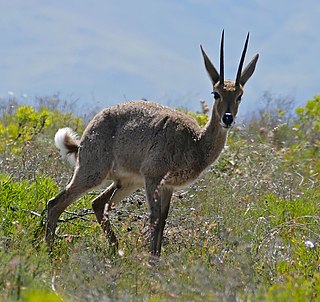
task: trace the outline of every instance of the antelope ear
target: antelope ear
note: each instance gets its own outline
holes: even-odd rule
[[[255,69],[257,61],[259,57],[259,54],[256,54],[251,61],[247,65],[241,74],[240,81],[240,83],[243,87],[245,84],[249,79],[252,75]]]
[[[214,86],[217,82],[218,82],[220,77],[219,74],[212,63],[211,62],[209,58],[206,54],[201,45],[200,44],[201,51],[204,59],[204,63],[208,74]]]

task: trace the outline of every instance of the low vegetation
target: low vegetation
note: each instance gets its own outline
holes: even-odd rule
[[[320,301],[320,161],[319,157],[320,135],[320,96],[316,96],[303,107],[292,110],[290,101],[275,102],[273,97],[265,95],[266,105],[256,116],[233,128],[229,136],[228,145],[218,161],[191,187],[175,193],[166,228],[162,257],[155,263],[150,262],[147,243],[147,220],[144,192],[139,191],[119,204],[113,211],[111,219],[119,239],[120,252],[115,256],[110,252],[108,243],[95,220],[91,207],[91,201],[97,192],[92,192],[70,207],[59,223],[58,234],[52,254],[48,255],[44,241],[45,212],[46,202],[65,185],[72,174],[72,169],[60,160],[58,152],[53,144],[54,133],[59,127],[70,126],[81,133],[85,126],[84,120],[61,108],[59,98],[43,100],[33,107],[18,104],[14,99],[2,101],[0,111],[0,301],[241,301]],[[202,102],[202,111],[194,115],[200,124],[206,121],[206,107]]]

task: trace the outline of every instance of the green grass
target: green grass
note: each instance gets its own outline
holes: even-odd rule
[[[40,216],[48,199],[59,192],[54,182],[46,176],[39,176],[33,181],[16,181],[6,174],[1,176],[0,278],[3,301],[38,301],[43,296],[54,301],[62,297],[67,300],[94,301],[101,299],[119,300],[182,301],[230,301],[234,299],[257,301],[282,301],[288,297],[293,301],[302,298],[312,301],[319,298],[320,254],[318,246],[308,248],[304,242],[310,241],[317,245],[320,239],[319,224],[320,220],[319,201],[320,192],[318,188],[293,188],[288,198],[281,198],[282,190],[274,195],[274,183],[266,183],[263,178],[252,179],[252,175],[219,174],[216,169],[208,172],[188,190],[174,197],[165,234],[163,254],[160,260],[151,265],[147,252],[147,221],[145,204],[141,204],[142,192],[122,203],[114,210],[112,220],[120,241],[121,256],[111,256],[109,246],[92,214],[88,214],[83,218],[59,223],[59,236],[56,241],[53,255],[49,258],[43,241],[44,231],[44,216]],[[69,212],[78,212],[84,209],[90,209],[90,195],[70,207]],[[264,186],[264,194],[252,194],[259,186]],[[280,178],[272,181],[290,182],[283,178],[283,171],[279,172]],[[71,218],[72,214],[64,214],[63,219]],[[242,187],[241,182],[245,182],[247,187]]]
[[[58,152],[48,144],[49,139],[43,136],[23,145],[23,153],[19,155],[7,153],[0,157],[0,301],[233,301],[320,301],[320,195],[319,176],[316,172],[319,165],[314,155],[310,158],[306,149],[297,154],[297,147],[278,146],[263,133],[233,129],[229,139],[230,147],[224,151],[219,161],[203,174],[196,183],[174,195],[165,232],[163,251],[161,258],[153,262],[148,253],[148,224],[144,193],[140,191],[121,203],[112,211],[111,220],[119,240],[120,253],[114,256],[91,211],[91,201],[96,193],[92,192],[68,208],[62,216],[52,254],[48,254],[44,241],[45,207],[48,200],[57,194],[67,182],[73,172],[59,160]],[[287,132],[278,134],[277,143],[288,136]]]

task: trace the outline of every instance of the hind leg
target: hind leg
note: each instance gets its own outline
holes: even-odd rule
[[[59,218],[63,211],[72,203],[79,198],[84,194],[86,190],[81,191],[75,190],[70,186],[61,192],[54,198],[48,201],[47,206],[47,218],[46,235],[45,239],[50,249],[54,238],[56,226]]]
[[[117,240],[115,235],[111,227],[111,225],[108,217],[104,218],[104,213],[106,204],[110,202],[111,198],[115,193],[117,191],[117,187],[115,183],[112,183],[107,189],[96,198],[94,200],[92,204],[92,207],[96,216],[98,222],[101,226],[109,241],[111,245],[113,245],[117,246]],[[108,205],[108,209],[109,211],[109,207]]]
[[[118,243],[114,232],[112,229],[111,224],[109,218],[109,212],[112,206],[116,204],[123,199],[127,197],[132,193],[139,188],[139,185],[131,182],[128,183],[124,182],[117,181],[113,183],[101,194],[93,201],[92,206],[96,216],[97,220],[100,224],[110,243],[110,244],[116,248],[118,247]]]
[[[100,174],[88,169],[84,166],[78,165],[76,168],[72,179],[65,189],[61,192],[54,198],[48,201],[47,206],[47,218],[46,235],[45,239],[50,249],[52,244],[54,236],[57,223],[60,216],[67,207],[74,202],[79,198],[84,195],[87,191],[101,184],[105,176],[102,172],[106,170],[101,169]]]

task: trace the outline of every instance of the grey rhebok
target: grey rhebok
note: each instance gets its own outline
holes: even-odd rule
[[[243,71],[243,65],[248,45],[249,33],[247,36],[241,57],[235,81],[224,79],[224,32],[222,32],[220,52],[220,72],[219,74],[200,45],[205,65],[213,86],[214,103],[209,121],[202,129],[194,119],[183,113],[156,103],[145,101],[133,101],[107,108],[99,113],[91,120],[80,139],[70,128],[62,128],[56,133],[55,142],[63,156],[67,157],[75,166],[73,177],[65,189],[47,203],[47,215],[46,242],[51,246],[59,217],[67,207],[91,189],[99,186],[107,181],[112,182],[98,197],[93,200],[92,206],[98,222],[100,223],[112,246],[117,247],[118,243],[110,223],[108,215],[112,205],[116,204],[139,188],[144,186],[146,194],[150,223],[150,253],[159,257],[161,249],[163,233],[174,189],[194,182],[204,170],[217,159],[225,145],[228,131],[234,122],[243,92],[243,87],[254,72],[259,55],[257,53]]]

